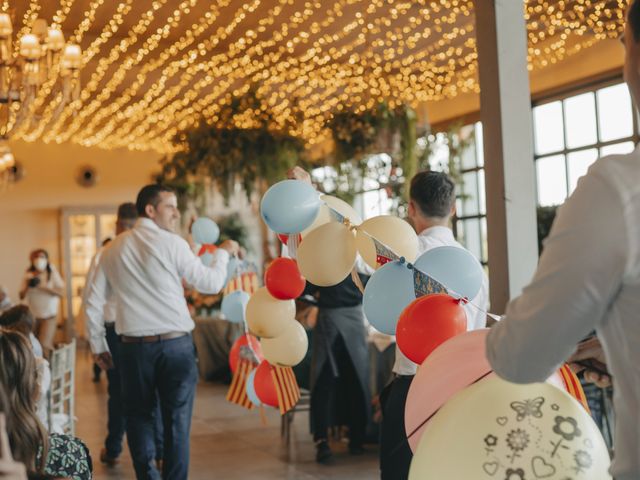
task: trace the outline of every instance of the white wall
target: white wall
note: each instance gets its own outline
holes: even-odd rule
[[[110,151],[67,144],[61,145],[12,141],[10,146],[17,160],[24,164],[26,172],[25,178],[5,191],[0,191],[0,284],[5,286],[13,300],[17,300],[20,281],[28,264],[28,255],[31,250],[41,247],[48,250],[55,265],[60,267],[62,246],[59,220],[61,207],[82,206],[115,206],[126,201],[135,201],[135,196],[141,186],[150,182],[152,173],[158,169],[157,164],[160,155],[155,152]],[[88,164],[95,168],[99,176],[98,184],[91,188],[83,188],[76,183],[75,178],[80,167]]]

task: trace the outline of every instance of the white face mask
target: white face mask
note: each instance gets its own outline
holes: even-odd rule
[[[34,266],[37,270],[41,271],[45,271],[46,268],[48,264],[48,262],[45,258],[39,257],[34,260]]]

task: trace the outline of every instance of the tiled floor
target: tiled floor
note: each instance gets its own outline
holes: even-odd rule
[[[308,430],[308,417],[306,413],[297,414],[293,425],[291,461],[287,461],[286,451],[280,439],[280,415],[271,408],[267,413],[267,425],[262,425],[259,414],[255,412],[248,412],[225,401],[226,386],[202,382],[198,387],[192,425],[190,479],[250,480],[293,479],[309,480],[314,479],[345,479],[353,480],[378,478],[377,453],[374,446],[368,446],[365,455],[357,457],[351,456],[346,452],[346,446],[340,443],[332,445],[335,453],[335,463],[330,466],[317,465],[314,460],[314,449]],[[114,468],[107,468],[99,462],[99,453],[102,446],[106,429],[106,378],[97,384],[91,382],[91,365],[87,354],[79,352],[77,376],[76,414],[78,418],[76,434],[86,442],[94,460],[95,480],[135,478],[129,455],[126,447],[119,464]]]

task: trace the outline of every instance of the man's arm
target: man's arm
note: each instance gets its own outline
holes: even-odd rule
[[[84,310],[89,336],[89,342],[93,353],[99,355],[109,351],[108,345],[106,341],[106,331],[104,321],[104,307],[111,293],[110,286],[104,271],[102,263],[98,263],[90,282],[85,287],[88,291],[86,298]]]
[[[623,207],[613,187],[596,175],[590,174],[581,180],[576,191],[559,211],[534,278],[519,297],[508,305],[505,317],[492,328],[487,339],[487,356],[496,373],[507,380],[522,383],[542,381],[573,353],[578,342],[598,326],[618,292],[626,269],[628,250],[627,228],[623,214]]]
[[[213,264],[209,267],[203,265],[202,262],[190,249],[187,242],[180,238],[176,243],[176,259],[178,271],[181,277],[191,285],[198,291],[207,294],[215,294],[224,288],[227,276],[227,266],[231,254],[237,254],[239,247],[235,241],[228,240],[222,243],[213,254]]]

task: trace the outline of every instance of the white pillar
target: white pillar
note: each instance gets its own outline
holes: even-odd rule
[[[537,239],[535,177],[533,155],[532,122],[530,92],[526,55],[527,49],[526,29],[524,17],[524,3],[520,0],[475,0],[477,42],[479,58],[479,73],[481,93],[481,118],[483,122],[488,236],[488,256],[490,275],[491,307],[494,312],[503,313],[508,300],[518,295],[531,278],[536,266],[538,256]]]

